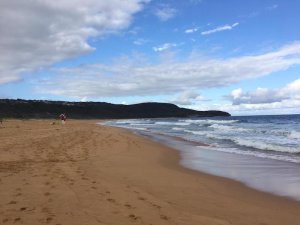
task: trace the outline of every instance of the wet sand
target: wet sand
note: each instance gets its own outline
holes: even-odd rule
[[[252,225],[281,224],[295,225],[300,224],[300,202],[275,196],[248,188],[240,183],[227,179],[196,172],[179,166],[179,156],[177,151],[142,137],[133,134],[126,130],[96,125],[96,121],[69,121],[63,126],[57,122],[53,125],[51,120],[9,120],[3,122],[0,133],[0,224],[26,224],[30,225],[51,224],[57,225],[136,224],[145,224],[149,225],[166,224],[206,225],[215,224],[221,225],[225,224]]]

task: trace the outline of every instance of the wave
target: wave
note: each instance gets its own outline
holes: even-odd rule
[[[256,139],[251,139],[251,140],[243,138],[239,138],[235,136],[228,136],[220,135],[212,133],[206,133],[207,138],[222,140],[226,140],[231,141],[237,145],[241,146],[242,147],[246,147],[253,148],[259,150],[270,151],[286,153],[291,153],[296,154],[300,153],[300,149],[299,147],[295,147],[285,146],[279,144],[273,143],[267,143],[267,141],[264,142]]]
[[[186,128],[178,127],[173,127],[172,130],[184,130]]]
[[[127,128],[135,130],[148,131],[148,129],[146,128],[132,127],[125,127]]]
[[[217,130],[229,131],[242,132],[247,132],[251,131],[250,129],[240,128],[242,127],[229,126],[217,124],[213,124],[213,125],[208,126]]]
[[[241,146],[243,146],[255,148],[261,150],[273,151],[289,153],[300,153],[300,149],[299,148],[286,146],[279,145],[268,143],[263,142],[256,140],[251,140],[239,139],[237,138],[233,141],[237,144]]]
[[[186,122],[192,124],[225,124],[236,123],[240,121],[238,120],[221,120],[205,119],[197,119],[199,120],[193,119],[188,119],[184,120],[178,120],[181,122]]]
[[[126,120],[121,120],[113,121],[109,121],[109,123],[118,124],[149,124],[146,122],[152,122],[148,119],[130,119]]]
[[[191,133],[195,135],[207,135],[207,131],[196,131],[188,130],[184,130],[184,132],[189,133]]]
[[[300,157],[291,156],[285,155],[276,155],[268,153],[260,152],[256,151],[242,150],[235,148],[230,148],[212,147],[205,147],[206,149],[223,152],[237,154],[244,155],[253,156],[261,158],[273,159],[275,160],[286,161],[296,163],[300,163]],[[199,146],[199,148],[204,148],[203,146]]]
[[[160,125],[172,125],[183,126],[187,126],[191,124],[192,123],[186,122],[155,122],[155,124]]]
[[[155,126],[155,124],[147,123],[130,123],[130,125],[135,126]]]
[[[291,131],[289,135],[290,138],[296,139],[300,139],[300,132],[298,131]]]

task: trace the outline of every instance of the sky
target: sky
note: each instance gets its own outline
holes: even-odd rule
[[[181,107],[199,110],[223,110],[235,115],[294,114],[300,112],[300,0],[253,0],[249,1],[233,0],[102,0],[61,0],[57,2],[50,0],[0,0],[0,98],[107,102],[119,104],[133,104],[143,102],[162,102],[173,103]]]

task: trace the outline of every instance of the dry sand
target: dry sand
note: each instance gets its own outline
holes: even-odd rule
[[[237,182],[184,169],[178,165],[179,156],[176,151],[121,129],[107,127],[95,125],[95,121],[69,121],[63,126],[57,122],[53,125],[51,120],[8,120],[3,123],[0,134],[0,224],[18,224],[39,225],[43,224],[64,225],[85,225],[108,224],[123,225],[132,224],[161,225],[168,224],[205,225],[242,224],[257,225],[275,224],[282,225],[293,225],[300,224],[300,203],[250,189]]]

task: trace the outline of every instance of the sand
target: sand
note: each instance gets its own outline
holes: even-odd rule
[[[183,168],[178,164],[179,156],[176,151],[122,129],[113,128],[96,125],[94,121],[75,121],[69,120],[65,125],[61,125],[57,120],[55,124],[50,120],[5,120],[0,130],[0,224],[18,224],[39,225],[43,224],[66,225],[90,225],[109,224],[124,225],[131,224],[162,225],[166,224],[207,225],[223,225],[235,224],[264,225],[268,224],[277,225],[293,225],[300,224],[300,203],[295,201],[254,190],[234,181],[197,172]]]

